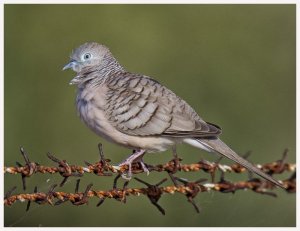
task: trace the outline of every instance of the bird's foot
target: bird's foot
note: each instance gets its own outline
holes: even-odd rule
[[[122,178],[128,181],[132,178],[132,164],[135,163],[139,163],[141,166],[144,172],[146,172],[148,176],[149,174],[149,170],[143,161],[142,158],[146,151],[144,150],[140,150],[136,151],[126,159],[117,166],[117,169],[121,169],[124,166],[128,166],[128,170],[122,173]]]

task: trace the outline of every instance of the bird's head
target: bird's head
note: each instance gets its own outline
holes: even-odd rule
[[[89,42],[80,46],[74,50],[70,56],[70,60],[68,64],[66,64],[63,68],[63,70],[70,69],[74,71],[78,74],[82,72],[82,71],[86,71],[89,72],[90,70],[94,70],[103,65],[105,65],[105,59],[107,59],[107,55],[110,56],[110,53],[111,54],[109,50],[106,46],[99,44],[95,42]],[[76,76],[71,82],[71,84],[76,84],[75,80]]]
[[[72,68],[72,70],[78,73],[83,69],[85,68],[99,66],[103,62],[105,55],[110,53],[109,49],[105,46],[97,43],[95,42],[89,42],[80,46],[74,50],[70,56],[70,62],[64,66],[63,70],[69,69]]]

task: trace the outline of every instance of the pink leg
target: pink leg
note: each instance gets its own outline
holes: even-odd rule
[[[137,162],[141,164],[144,171],[148,173],[149,175],[149,171],[142,160],[143,156],[146,152],[145,150],[136,150],[136,151],[123,161],[118,165],[120,167],[124,165],[128,165],[128,172],[126,174],[122,175],[122,178],[129,180],[131,179],[132,175],[132,167],[131,169],[132,163],[133,163]]]

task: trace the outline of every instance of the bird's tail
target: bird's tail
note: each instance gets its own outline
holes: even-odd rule
[[[199,145],[193,145],[192,142],[186,142],[192,145],[203,149],[203,145],[206,149],[212,150],[210,151],[216,152],[232,160],[246,168],[250,171],[255,173],[267,180],[284,189],[286,188],[279,182],[269,175],[264,172],[254,165],[245,159],[241,157],[237,154],[224,143],[224,142],[217,138],[218,139],[196,139],[192,141],[196,141],[201,144]]]

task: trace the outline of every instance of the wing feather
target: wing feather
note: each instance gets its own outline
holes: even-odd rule
[[[144,136],[151,136],[155,135],[179,137],[211,137],[217,136],[221,133],[221,129],[217,126],[211,123],[207,123],[199,117],[197,113],[183,100],[177,96],[170,90],[160,84],[156,81],[146,76],[139,75],[128,73],[123,73],[108,78],[106,82],[108,89],[107,95],[106,116],[113,126],[120,131],[129,135]]]

